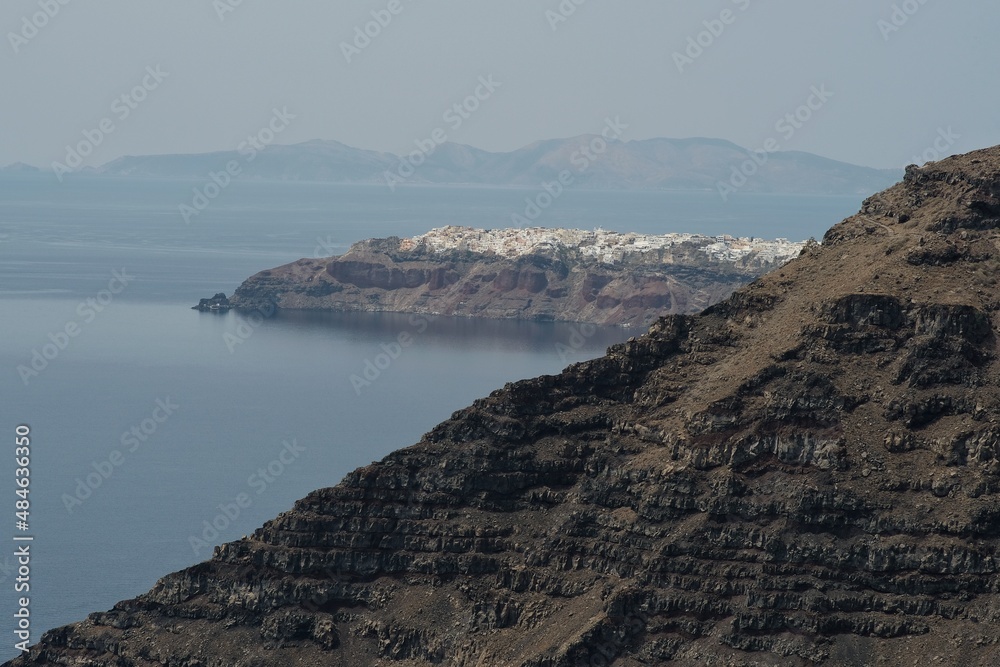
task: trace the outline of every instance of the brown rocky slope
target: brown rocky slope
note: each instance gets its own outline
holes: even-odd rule
[[[220,547],[210,561],[164,578],[146,595],[52,633],[15,665],[257,666],[262,665],[511,665],[539,667],[582,665],[994,665],[1000,663],[1000,378],[994,320],[1000,305],[1000,147],[908,170],[904,182],[866,201],[861,212],[829,230],[824,243],[698,316],[669,316],[599,360],[571,366],[561,374],[507,385],[436,427],[421,442],[351,474],[336,487],[315,491],[248,538]]]
[[[580,248],[562,246],[542,248],[516,257],[458,249],[440,252],[412,239],[371,239],[354,244],[344,256],[301,260],[258,273],[245,281],[229,301],[234,308],[270,312],[272,308],[340,311],[397,312],[510,319],[575,321],[607,325],[634,325],[646,328],[662,315],[695,313],[729,296],[733,291],[785,262],[802,244],[785,243],[778,254],[754,251],[735,259],[705,252],[714,237],[687,235],[691,238],[662,249],[623,251],[613,263],[589,256]],[[468,228],[445,228],[475,232]]]

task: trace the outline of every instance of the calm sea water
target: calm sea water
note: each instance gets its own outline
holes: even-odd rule
[[[0,184],[0,431],[8,444],[0,475],[3,516],[0,557],[0,658],[13,657],[14,560],[14,428],[29,423],[33,438],[31,502],[33,643],[47,629],[73,621],[148,590],[159,576],[209,558],[212,546],[247,534],[313,489],[335,484],[350,470],[417,441],[434,424],[508,381],[556,372],[569,363],[596,356],[636,331],[600,328],[585,337],[572,325],[381,315],[284,313],[266,322],[189,310],[200,297],[232,290],[251,273],[303,257],[336,255],[361,238],[418,234],[446,223],[503,228],[531,192],[508,189],[416,188],[389,193],[385,188],[310,184],[235,183],[188,226],[176,206],[189,200],[193,183],[80,178],[59,184],[48,178],[4,176]],[[742,196],[725,205],[712,193],[624,193],[568,192],[537,221],[541,225],[659,233],[678,231],[802,239],[815,236],[859,207],[860,197]],[[396,348],[401,333],[409,333],[410,346]]]

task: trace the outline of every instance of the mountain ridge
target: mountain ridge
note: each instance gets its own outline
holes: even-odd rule
[[[663,317],[644,334],[557,374],[509,384],[454,414],[413,445],[350,474],[335,487],[316,490],[248,537],[218,547],[211,560],[163,578],[149,593],[44,636],[40,645],[9,665],[228,665],[320,664],[563,667],[584,664],[705,666],[906,665],[922,662],[984,666],[1000,662],[1000,415],[1000,374],[996,322],[1000,265],[1000,146],[907,170],[903,182],[865,201],[859,213],[830,228],[820,244],[699,314]]]
[[[240,178],[397,185],[461,185],[538,187],[567,170],[574,176],[574,187],[593,189],[649,189],[712,190],[729,181],[753,152],[726,140],[699,138],[680,139],[610,140],[598,144],[599,152],[589,152],[590,140],[601,135],[583,135],[564,139],[541,140],[510,152],[491,152],[458,143],[447,142],[400,156],[388,153],[354,148],[335,140],[312,140],[292,145],[273,144],[257,148],[194,154],[124,156],[95,168],[87,168],[82,172],[99,176],[200,179],[223,169],[233,160],[240,166]],[[870,194],[896,181],[899,171],[858,166],[798,151],[780,151],[767,154],[766,160],[739,189],[751,192],[818,194]]]

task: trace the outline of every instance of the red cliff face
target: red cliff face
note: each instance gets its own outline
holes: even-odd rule
[[[344,256],[322,260],[305,260],[257,274],[242,284],[231,301],[236,308],[251,309],[273,304],[281,308],[347,311],[386,311],[496,318],[575,321],[646,326],[664,314],[696,312],[718,301],[776,264],[751,259],[740,263],[712,260],[694,244],[677,251],[667,260],[637,253],[615,264],[605,264],[577,253],[565,252],[560,256],[530,255],[509,259],[494,255],[455,251],[437,253],[422,249],[403,251],[397,238],[358,243]]]
[[[326,272],[336,283],[357,288],[361,290],[370,289],[389,291],[404,289],[412,290],[421,288],[431,291],[436,291],[458,282],[459,276],[455,271],[446,267],[430,268],[401,268],[380,263],[344,260],[331,262],[326,267]]]

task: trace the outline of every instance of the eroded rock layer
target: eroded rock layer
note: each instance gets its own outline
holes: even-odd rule
[[[232,296],[232,306],[245,310],[277,308],[340,311],[397,312],[511,319],[575,321],[599,324],[648,326],[663,314],[695,313],[725,298],[735,290],[798,254],[804,244],[679,234],[649,237],[601,232],[597,235],[573,230],[502,230],[492,234],[507,236],[508,247],[486,250],[468,242],[465,237],[489,237],[491,232],[451,226],[414,239],[372,239],[355,244],[344,256],[320,259],[306,259],[258,273],[244,282]],[[503,252],[519,240],[524,245],[523,252]]]
[[[338,486],[316,491],[247,538],[221,547],[210,561],[164,578],[148,594],[47,634],[30,655],[11,664],[120,666],[399,665],[566,667],[573,665],[1000,665],[1000,375],[995,324],[1000,303],[1000,148],[909,169],[904,182],[866,201],[861,212],[831,229],[823,243],[699,315],[663,317],[646,334],[609,350],[607,356],[549,376],[508,385],[440,424],[415,445],[349,475]]]

